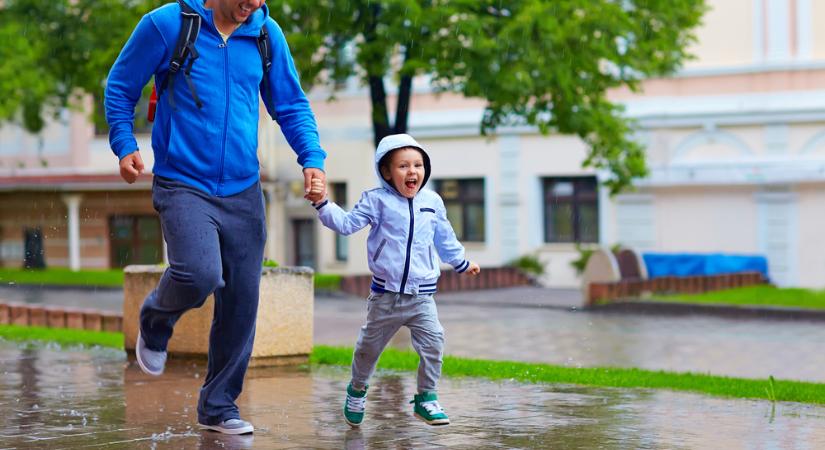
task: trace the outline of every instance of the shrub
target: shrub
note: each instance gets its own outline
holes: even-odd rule
[[[506,265],[516,268],[527,274],[538,277],[544,275],[545,271],[545,264],[540,261],[537,255],[524,255],[511,261]]]

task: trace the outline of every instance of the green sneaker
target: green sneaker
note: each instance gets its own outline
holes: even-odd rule
[[[350,383],[347,387],[347,393],[343,412],[345,420],[350,426],[357,427],[362,423],[364,416],[366,398],[368,386],[367,384],[363,391],[356,391]]]
[[[413,399],[410,403],[414,404],[414,416],[430,425],[448,425],[450,421],[447,415],[437,401],[437,396],[435,392],[423,392],[425,393],[415,395]]]

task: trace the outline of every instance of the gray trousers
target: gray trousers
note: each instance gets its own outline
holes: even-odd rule
[[[437,382],[441,374],[444,340],[443,328],[438,319],[435,301],[431,294],[418,296],[388,292],[384,293],[372,292],[367,301],[367,322],[361,328],[354,352],[352,366],[352,387],[358,390],[362,390],[374,372],[377,360],[392,336],[403,326],[407,326],[411,334],[412,344],[420,359],[417,377],[417,392],[436,391]]]

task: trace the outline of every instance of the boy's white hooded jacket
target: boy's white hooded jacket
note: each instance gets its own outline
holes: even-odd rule
[[[349,235],[367,226],[371,226],[367,242],[369,267],[373,275],[372,290],[380,292],[386,291],[408,294],[430,294],[435,292],[440,272],[438,257],[460,273],[467,270],[469,263],[464,256],[464,248],[458,241],[446,215],[446,209],[440,196],[432,191],[423,189],[430,175],[430,160],[423,147],[411,137],[405,134],[386,136],[379,144],[375,157],[375,171],[382,186],[365,192],[350,212],[346,212],[334,203],[325,200],[315,206],[324,225],[340,234]],[[425,172],[420,190],[414,198],[410,199],[403,196],[381,176],[379,165],[382,158],[391,151],[402,147],[412,147],[422,150]]]

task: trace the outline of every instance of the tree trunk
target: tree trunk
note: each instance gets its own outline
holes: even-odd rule
[[[369,76],[369,81],[372,110],[372,119],[374,139],[374,145],[377,147],[381,139],[387,135],[392,134],[388,114],[386,100],[386,93],[382,76]]]
[[[412,81],[412,75],[403,75],[400,80],[396,109],[395,122],[393,129],[395,133],[406,133],[408,128],[408,120],[410,105]]]

